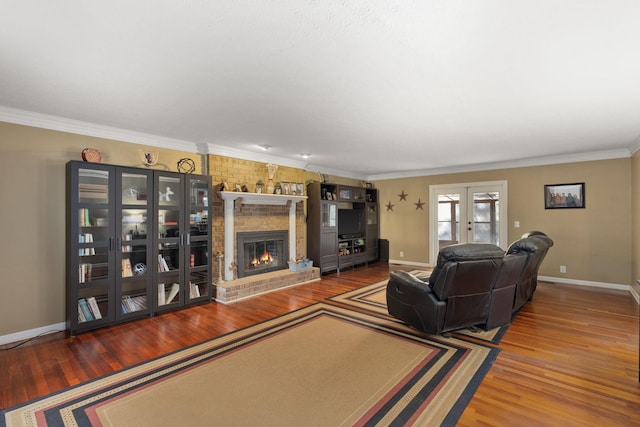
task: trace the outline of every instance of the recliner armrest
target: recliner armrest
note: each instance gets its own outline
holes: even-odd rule
[[[444,322],[446,308],[446,304],[438,299],[431,289],[429,283],[406,272],[402,271],[392,271],[387,286],[386,294],[387,296],[387,307],[389,314],[424,332],[431,334],[438,334],[440,331]]]
[[[419,278],[405,271],[391,271],[389,283],[397,288],[395,289],[404,293],[410,292],[411,293],[415,292],[415,297],[424,297],[424,293],[432,293],[428,278],[424,279]],[[402,286],[402,290],[400,290],[400,283]]]

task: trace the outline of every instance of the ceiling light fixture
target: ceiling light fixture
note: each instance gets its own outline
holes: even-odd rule
[[[258,147],[264,151],[268,151],[271,147],[272,146],[264,144],[262,145],[258,145]]]

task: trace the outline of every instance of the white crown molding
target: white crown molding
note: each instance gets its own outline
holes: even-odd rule
[[[207,152],[202,154],[211,154],[259,162],[277,164],[275,165],[284,166],[301,169],[305,169],[306,162],[302,160],[288,159],[263,153],[258,153],[249,151],[211,143],[207,143]]]
[[[307,162],[302,160],[299,161],[261,153],[257,153],[211,143],[195,142],[175,139],[139,132],[60,117],[0,106],[0,121],[39,128],[120,141],[125,142],[203,154],[213,154],[259,162],[270,163],[301,169],[305,169]],[[337,171],[340,176],[347,176],[343,171]]]
[[[367,177],[368,181],[426,176],[480,171],[527,167],[580,162],[603,160],[622,158],[628,158],[631,154],[629,149],[620,149],[599,151],[533,158],[478,164],[464,165],[448,167],[409,171],[395,173],[371,175]]]
[[[367,175],[354,173],[349,171],[345,171],[336,169],[328,168],[324,166],[316,165],[310,163],[305,165],[304,169],[310,172],[316,172],[332,176],[337,176],[346,178],[350,178],[364,181],[367,180]]]
[[[70,119],[0,106],[0,121],[40,128],[88,136],[110,139],[125,142],[198,153],[198,147],[196,143],[139,132]]]
[[[631,157],[632,156],[637,152],[640,150],[640,135],[638,135],[634,140],[630,146],[629,148],[630,152]]]
[[[623,158],[628,158],[640,149],[640,135],[636,138],[628,149],[621,149],[522,159],[507,161],[408,171],[393,173],[366,175],[311,164],[301,161],[234,148],[211,143],[196,142],[176,139],[60,117],[0,106],[0,121],[46,129],[131,143],[203,154],[213,154],[259,162],[270,163],[341,177],[368,181],[448,174],[523,167]]]

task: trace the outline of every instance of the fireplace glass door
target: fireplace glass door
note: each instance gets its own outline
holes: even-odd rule
[[[287,268],[288,249],[287,246],[288,232],[286,231],[262,232],[238,233],[238,277],[243,277],[281,269]]]

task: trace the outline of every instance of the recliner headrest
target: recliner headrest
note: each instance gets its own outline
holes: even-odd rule
[[[541,250],[546,250],[551,247],[554,243],[551,239],[546,236],[540,235],[535,235],[530,237],[522,238],[512,243],[509,247],[506,252],[507,254],[511,254],[523,251],[530,252],[535,252]]]
[[[465,244],[458,244],[447,246],[441,249],[438,256],[438,260],[437,264],[441,265],[448,261],[452,261],[475,260],[479,259],[502,258],[505,253],[501,248],[493,244],[477,243],[467,243]]]

